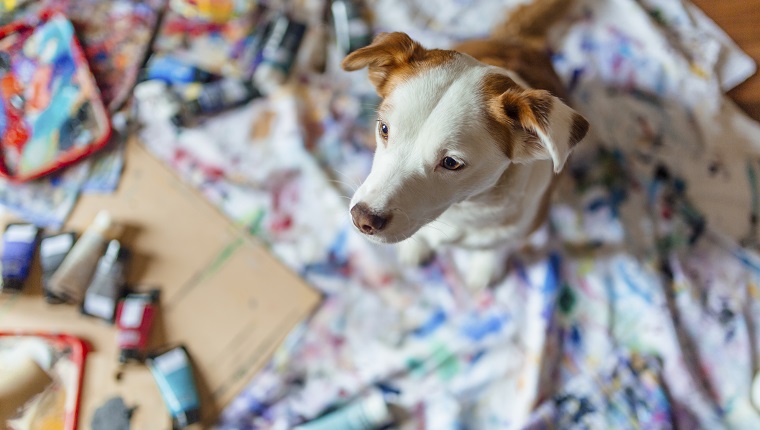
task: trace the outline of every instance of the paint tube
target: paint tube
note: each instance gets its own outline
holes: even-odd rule
[[[199,116],[218,113],[225,110],[240,106],[253,99],[261,96],[261,94],[250,81],[244,81],[228,78],[205,84],[191,84],[186,86],[180,94],[182,101],[178,115],[172,120],[179,125],[190,125]]]
[[[210,82],[215,76],[203,70],[170,56],[153,56],[148,62],[145,69],[142,74],[141,81],[150,80],[158,80],[170,84],[187,84],[197,82]]]
[[[116,313],[116,324],[118,329],[117,340],[120,350],[119,362],[124,363],[130,360],[142,360],[146,350],[151,328],[157,308],[160,291],[156,289],[148,292],[130,294],[118,303]]]
[[[51,278],[49,283],[52,294],[72,303],[81,303],[84,297],[84,293],[92,277],[99,259],[103,253],[109,236],[114,234],[116,230],[110,214],[106,211],[101,211],[75,244]]]
[[[184,346],[179,346],[160,354],[149,357],[147,363],[158,385],[163,398],[172,416],[174,428],[185,428],[200,421],[200,402],[193,374],[193,370],[190,359]]]
[[[129,251],[116,240],[111,240],[108,245],[105,255],[101,257],[92,280],[86,292],[82,307],[82,313],[100,318],[109,322],[113,322],[117,303],[123,294],[130,257]]]
[[[316,419],[301,425],[295,427],[294,430],[374,430],[382,427],[388,424],[392,421],[392,416],[385,401],[382,394],[378,391],[372,391],[366,396],[342,408]]]
[[[244,57],[244,61],[250,65],[250,69],[251,75],[247,78],[252,79],[252,73],[261,62],[264,46],[270,34],[273,27],[273,20],[266,18],[268,14],[267,9],[263,7],[258,10],[258,23],[251,36],[251,43]]]
[[[29,273],[36,247],[39,230],[34,224],[12,223],[7,226],[4,232],[3,237],[2,272],[2,292],[20,292],[23,288]]]
[[[332,0],[331,9],[337,44],[340,52],[344,56],[362,47],[369,45],[372,41],[373,34],[363,9],[360,4],[353,0]]]
[[[76,240],[76,235],[73,231],[44,237],[41,241],[40,246],[40,255],[42,270],[42,281],[45,298],[48,303],[60,303],[63,301],[50,290],[49,282],[54,273],[60,266],[66,256],[72,248]]]
[[[287,79],[302,41],[306,28],[305,24],[292,20],[283,14],[274,19],[271,29],[262,49],[260,62],[253,75],[253,82],[265,94],[269,94],[284,83]]]

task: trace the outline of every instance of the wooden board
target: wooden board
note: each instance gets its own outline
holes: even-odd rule
[[[265,364],[269,356],[294,325],[306,318],[319,302],[319,295],[266,251],[256,240],[237,228],[193,190],[181,182],[136,142],[127,145],[126,167],[120,188],[112,195],[82,197],[66,226],[82,232],[100,209],[108,209],[115,219],[127,226],[122,240],[135,254],[130,282],[162,288],[161,309],[152,334],[151,347],[181,342],[186,345],[195,363],[201,389],[204,422],[211,423],[220,411],[245,385],[252,375]],[[35,263],[31,281],[23,295],[0,297],[0,330],[41,330],[70,333],[88,340],[95,348],[87,362],[80,429],[88,429],[94,411],[110,397],[120,394],[129,405],[137,406],[132,422],[132,429],[170,429],[169,416],[149,371],[142,365],[127,365],[120,381],[116,380],[118,354],[115,327],[81,315],[75,307],[67,305],[48,306],[42,299],[39,264]]]

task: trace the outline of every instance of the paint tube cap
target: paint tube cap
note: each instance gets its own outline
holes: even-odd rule
[[[200,422],[200,412],[199,408],[194,408],[180,412],[173,416],[173,429],[186,429],[192,425]]]
[[[102,210],[97,213],[97,215],[88,229],[89,230],[96,232],[109,239],[114,239],[120,237],[123,232],[123,225],[114,222],[112,217],[107,210]]]
[[[112,218],[109,212],[105,210],[100,210],[97,214],[92,223],[88,229],[99,233],[103,235],[106,235],[112,227],[113,223]]]
[[[142,354],[136,349],[121,349],[119,356],[119,362],[123,364],[129,361],[142,361]]]
[[[384,398],[382,394],[378,391],[373,391],[362,403],[364,416],[368,425],[372,427],[379,427],[389,423],[392,418]]]
[[[0,292],[5,293],[18,293],[22,291],[24,286],[24,280],[16,278],[5,278],[0,285]]]

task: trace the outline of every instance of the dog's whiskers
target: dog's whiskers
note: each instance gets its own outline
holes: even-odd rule
[[[342,181],[334,179],[328,179],[328,182],[334,183],[345,186],[346,187],[350,189],[351,189],[352,193],[356,191],[356,187],[344,181]]]
[[[344,178],[349,182],[328,178],[328,181],[342,185],[354,192],[358,189],[358,185],[353,181],[351,177],[340,171],[334,168],[333,171]]]

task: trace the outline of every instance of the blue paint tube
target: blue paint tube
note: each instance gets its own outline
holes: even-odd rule
[[[392,417],[384,398],[382,394],[378,391],[372,391],[370,394],[352,403],[345,407],[306,423],[295,427],[294,430],[373,430],[381,428],[391,423]]]
[[[184,84],[196,82],[207,82],[213,79],[215,76],[205,71],[170,56],[153,56],[148,62],[140,80],[160,80],[169,84]]]
[[[43,290],[45,294],[45,298],[48,303],[54,304],[64,302],[61,298],[56,296],[50,289],[49,284],[50,279],[55,272],[60,266],[66,256],[73,246],[76,240],[76,233],[72,232],[69,232],[43,237],[40,243],[40,257],[42,269],[42,276]]]
[[[185,428],[200,421],[200,402],[193,375],[193,371],[189,357],[184,346],[179,346],[160,354],[151,356],[147,359],[147,363],[158,385],[163,398],[171,413],[174,427],[180,429]]]
[[[3,236],[2,271],[2,292],[20,292],[23,288],[26,280],[28,276],[36,248],[39,230],[34,224],[14,223],[8,225],[5,230]]]

